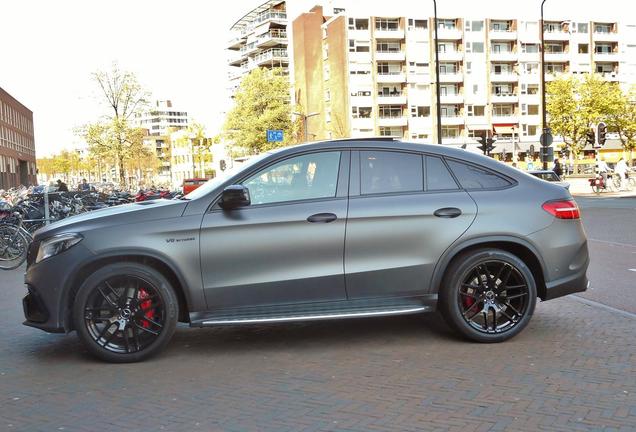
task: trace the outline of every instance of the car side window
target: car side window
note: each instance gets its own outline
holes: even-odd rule
[[[268,167],[252,176],[243,182],[250,192],[251,203],[254,205],[323,198],[335,197],[339,170],[341,151],[311,153],[287,159]]]
[[[453,160],[447,160],[448,164],[452,171],[455,175],[464,189],[488,189],[505,187],[511,184],[508,180],[493,172],[473,165],[467,164]]]
[[[360,179],[361,194],[397,193],[423,191],[423,177],[422,156],[417,154],[386,151],[360,151],[360,162],[361,166]]]
[[[432,156],[426,156],[426,185],[428,191],[453,190],[457,190],[458,188],[457,184],[444,163],[441,158]]]

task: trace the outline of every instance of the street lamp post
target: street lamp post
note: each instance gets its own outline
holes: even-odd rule
[[[544,149],[543,155],[543,169],[548,170],[548,163],[546,155],[545,147],[549,147],[550,144],[546,145],[546,143],[551,143],[551,131],[547,124],[546,100],[545,69],[545,60],[544,53],[545,55],[544,42],[544,4],[547,0],[542,0],[541,7],[540,32],[541,50],[541,92],[542,114],[542,140],[541,144]]]
[[[437,133],[438,143],[442,144],[441,112],[440,93],[440,68],[438,54],[439,49],[438,44],[438,34],[437,11],[436,0],[433,0],[434,8],[434,33],[435,55],[435,65],[436,77],[436,106],[437,128]]]
[[[304,141],[304,142],[308,142],[308,130],[307,126],[308,122],[308,118],[319,115],[321,113],[317,112],[314,112],[309,114],[305,114],[296,112],[294,112],[291,114],[301,116],[303,120]]]

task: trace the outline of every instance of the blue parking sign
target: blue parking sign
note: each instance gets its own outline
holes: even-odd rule
[[[283,140],[283,130],[267,130],[267,141],[270,142],[282,142]]]

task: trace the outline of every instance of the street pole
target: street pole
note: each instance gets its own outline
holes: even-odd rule
[[[308,120],[308,116],[303,114],[302,119],[303,117],[303,125],[304,137],[304,141],[305,143],[308,142],[308,132],[307,128]]]
[[[541,87],[542,119],[542,128],[544,136],[551,135],[551,131],[547,124],[546,100],[545,71],[545,59],[544,55],[545,51],[544,46],[544,4],[547,0],[542,0],[541,7],[540,32],[541,50]],[[543,170],[548,170],[548,162],[546,157],[543,157]],[[547,147],[543,142],[542,147]],[[548,143],[548,140],[543,141]]]
[[[441,112],[440,91],[440,69],[438,51],[439,50],[438,43],[438,34],[437,11],[436,0],[433,0],[434,8],[434,38],[435,50],[436,90],[436,106],[437,128],[437,133],[438,143],[442,144]]]

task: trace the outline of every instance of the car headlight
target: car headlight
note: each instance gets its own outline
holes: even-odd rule
[[[83,238],[80,234],[72,233],[62,234],[51,237],[44,240],[40,243],[35,263],[38,263],[46,259],[56,255],[70,248],[80,242]]]

